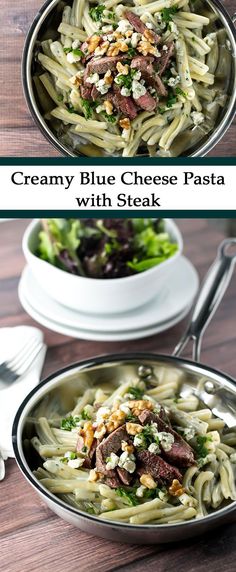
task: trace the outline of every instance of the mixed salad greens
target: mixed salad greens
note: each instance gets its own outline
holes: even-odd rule
[[[37,256],[55,266],[72,274],[94,278],[117,278],[129,276],[149,269],[161,263],[172,256],[178,249],[178,245],[172,242],[171,238],[165,228],[165,222],[161,219],[154,219],[139,218],[135,219],[41,219],[42,229],[39,234],[39,242]]]

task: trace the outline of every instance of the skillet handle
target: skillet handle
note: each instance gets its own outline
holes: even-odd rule
[[[200,362],[201,343],[204,332],[207,326],[210,322],[217,308],[220,303],[229,284],[232,276],[236,260],[236,238],[225,239],[219,246],[217,256],[213,264],[210,268],[203,282],[194,307],[189,326],[176,347],[173,353],[174,356],[180,356],[189,340],[193,339],[193,361]],[[227,253],[230,247],[234,247],[235,254]]]

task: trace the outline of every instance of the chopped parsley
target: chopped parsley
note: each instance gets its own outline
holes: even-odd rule
[[[104,6],[106,5],[98,5],[98,6],[90,8],[89,10],[89,14],[93,21],[97,22],[101,20],[103,15],[103,13],[106,7]]]
[[[83,109],[84,115],[86,120],[90,119],[92,116],[92,115],[94,108],[99,104],[95,101],[93,102],[89,101],[86,99],[81,98],[81,102]]]
[[[64,47],[63,50],[65,54],[67,54],[71,52],[72,50],[72,48],[68,47]]]
[[[154,433],[153,429],[154,429],[153,425],[148,425],[144,426],[142,431],[138,434],[138,438],[142,439],[140,445],[136,446],[137,449],[148,449],[148,448],[151,443],[155,443],[159,446],[159,440],[158,436]]]
[[[83,51],[78,48],[74,49],[73,48],[72,52],[74,56],[84,57],[85,55]]]
[[[208,440],[209,442],[210,438],[209,437],[201,435],[198,435],[196,439],[197,441],[197,445],[195,448],[198,460],[199,459],[206,457],[208,454],[208,450],[205,445]]]
[[[78,423],[82,420],[90,420],[91,418],[91,416],[83,409],[80,415],[78,415],[74,417],[71,415],[61,420],[61,429],[63,429],[67,431],[70,431],[77,426],[77,422]]]
[[[70,452],[70,456],[63,457],[59,460],[64,463],[68,463],[69,460],[73,460],[78,458],[77,457],[76,453],[72,452]]]
[[[127,414],[126,417],[126,421],[131,422],[137,422],[137,420],[138,418],[131,413],[129,414]]]
[[[62,102],[63,100],[63,95],[62,94],[58,94],[57,98],[59,102]]]
[[[79,420],[90,420],[91,418],[91,417],[84,408],[81,413],[78,417],[81,419]]]
[[[164,114],[166,110],[165,107],[158,107],[158,110],[160,114]]]
[[[134,398],[135,399],[142,399],[142,398],[144,394],[144,390],[141,389],[137,387],[132,387],[132,386],[128,388],[127,393],[132,395]]]
[[[123,74],[117,75],[115,79],[115,83],[120,86],[123,87],[123,86],[129,90],[131,90],[132,86],[132,82],[134,77],[137,72],[137,70],[135,69],[131,69],[129,73],[130,74],[125,75]]]
[[[126,53],[127,56],[132,57],[136,55],[136,51],[135,48],[130,47]]]
[[[67,431],[70,431],[73,430],[71,429],[76,427],[76,422],[77,424],[78,418],[76,417],[74,417],[70,415],[66,418],[63,418],[61,421],[61,429],[63,429]]]
[[[161,17],[163,22],[168,23],[172,20],[174,15],[175,15],[178,10],[178,8],[176,7],[172,7],[168,8],[164,8],[161,12]]]
[[[117,119],[117,117],[116,116],[112,114],[110,115],[108,114],[104,111],[102,111],[102,115],[103,115],[105,120],[108,122],[112,123],[116,123]]]
[[[186,98],[187,98],[187,93],[182,90],[181,88],[177,87],[176,86],[175,91],[176,95],[182,96]]]
[[[176,103],[177,103],[177,99],[175,95],[172,93],[168,95],[168,98],[166,104],[167,107],[170,108]]]
[[[67,111],[70,113],[80,114],[79,113],[74,107],[75,106],[69,105],[68,104]]]
[[[122,487],[120,487],[116,489],[116,494],[126,500],[127,504],[130,506],[135,506],[139,504],[139,501],[137,497],[136,496],[136,489],[132,488],[131,488],[128,490]]]

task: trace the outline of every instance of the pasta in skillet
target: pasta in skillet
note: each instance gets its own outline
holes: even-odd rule
[[[45,112],[45,116],[63,143],[73,145],[74,149],[88,155],[104,154],[131,157],[140,153],[155,156],[177,156],[194,145],[213,129],[220,109],[225,105],[227,87],[222,79],[222,62],[226,69],[229,64],[231,57],[225,34],[222,30],[218,30],[214,13],[204,8],[201,1],[181,0],[135,0],[123,5],[117,0],[106,0],[102,3],[95,4],[86,0],[74,0],[73,4],[64,6],[61,23],[58,28],[59,38],[55,41],[50,39],[42,41],[37,57],[41,71],[34,79],[41,105]],[[196,13],[197,9],[205,14]]]
[[[88,388],[84,391],[78,379],[78,394],[74,409],[62,417],[53,401],[43,400],[35,414],[34,420],[37,434],[32,440],[32,444],[42,458],[42,466],[35,471],[35,475],[46,488],[74,507],[105,520],[136,524],[163,524],[174,523],[202,517],[236,499],[234,471],[236,459],[236,434],[226,429],[222,420],[214,417],[210,409],[202,409],[198,399],[194,394],[186,398],[179,397],[179,380],[175,370],[168,373],[163,369],[159,386],[140,380],[124,383],[115,388],[111,383]]]

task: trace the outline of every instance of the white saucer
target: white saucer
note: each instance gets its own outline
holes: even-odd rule
[[[39,286],[28,267],[23,272],[19,286],[19,297],[23,307],[34,319],[46,327],[54,331],[77,338],[102,341],[116,341],[136,339],[152,335],[168,329],[183,319],[188,312],[198,289],[199,281],[196,271],[190,262],[185,258],[181,256],[174,279],[164,294],[144,306],[134,311],[122,314],[109,316],[88,315],[70,310],[51,299]]]
[[[180,257],[173,280],[168,285],[165,291],[164,291],[151,301],[137,309],[132,311],[118,314],[103,315],[95,314],[87,314],[67,308],[48,296],[35,279],[29,267],[26,267],[23,272],[20,284],[20,289],[24,296],[35,310],[44,315],[49,319],[70,327],[99,332],[123,332],[129,330],[135,330],[150,327],[170,320],[181,313],[191,305],[196,294],[199,284],[198,276],[194,267],[185,257]]]

